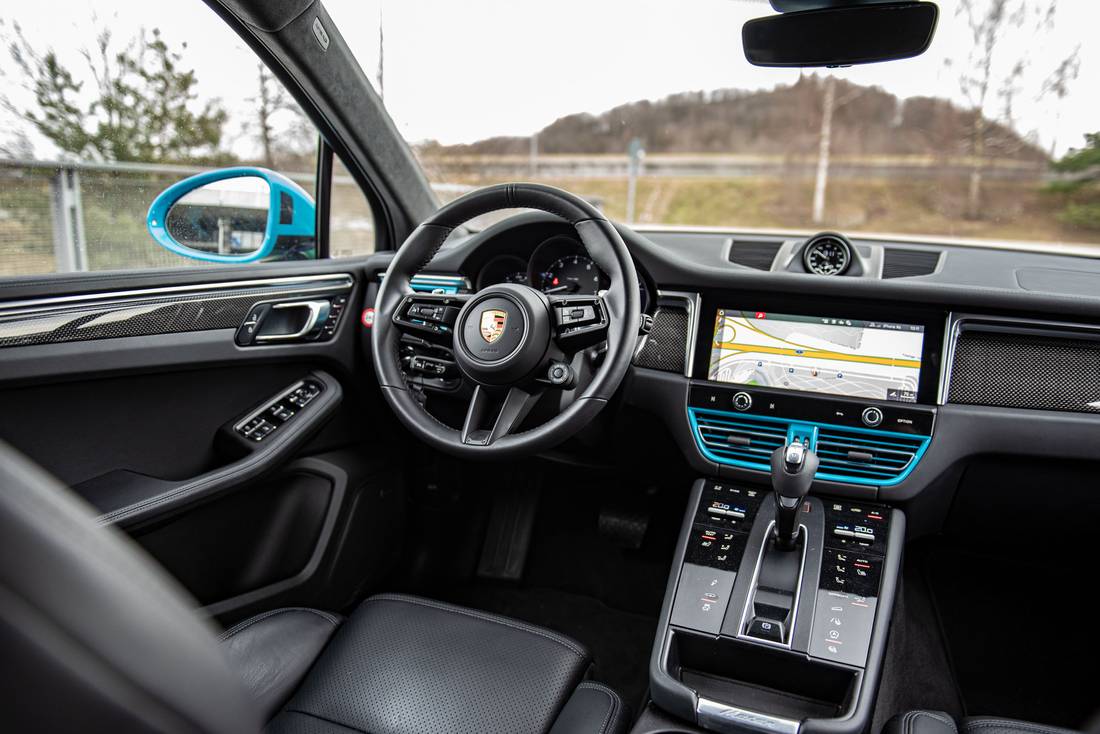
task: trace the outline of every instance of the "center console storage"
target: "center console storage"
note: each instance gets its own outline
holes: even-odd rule
[[[660,709],[708,731],[855,734],[869,726],[899,569],[905,522],[901,512],[879,504],[808,497],[798,503],[792,538],[787,542],[775,533],[783,503],[770,488],[703,478],[694,484],[670,578],[650,664],[651,698]],[[635,734],[692,730],[642,727]]]

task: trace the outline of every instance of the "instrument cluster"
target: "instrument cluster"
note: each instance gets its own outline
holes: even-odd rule
[[[541,242],[527,260],[515,254],[502,254],[488,261],[480,270],[476,284],[478,290],[500,283],[517,283],[529,285],[551,295],[594,295],[608,287],[609,281],[607,277],[589,256],[578,240],[566,235],[554,235]]]

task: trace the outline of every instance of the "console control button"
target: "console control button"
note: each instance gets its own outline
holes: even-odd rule
[[[733,395],[732,403],[735,409],[739,411],[745,411],[751,408],[753,401],[751,396],[748,392],[740,391]]]
[[[709,568],[685,562],[682,569],[671,616],[671,624],[677,626],[715,635],[719,634],[736,577],[736,572]]]
[[[845,591],[831,591],[822,589],[817,592],[809,653],[813,657],[835,661],[860,667],[865,667],[877,602],[876,598]]]
[[[882,410],[877,407],[872,406],[864,409],[861,415],[861,420],[867,427],[874,428],[879,426],[883,421],[884,416]]]
[[[785,640],[785,634],[784,625],[780,622],[764,618],[758,617],[752,620],[748,627],[746,634],[749,636],[768,641],[782,644]]]
[[[696,524],[693,528],[689,541],[685,559],[688,563],[731,571],[736,571],[740,564],[747,541],[747,534],[726,529],[714,528]]]

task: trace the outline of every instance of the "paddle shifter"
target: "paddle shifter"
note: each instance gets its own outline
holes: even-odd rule
[[[811,485],[818,466],[818,458],[809,448],[800,442],[796,441],[789,445],[776,449],[771,456],[771,479],[773,487],[776,510],[776,547],[782,550],[791,550],[795,548],[798,531],[798,514]]]

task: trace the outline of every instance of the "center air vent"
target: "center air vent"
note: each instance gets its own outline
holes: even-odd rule
[[[711,411],[693,410],[697,439],[701,441],[705,453],[709,452],[717,460],[767,470],[770,466],[770,458],[775,449],[786,444],[789,426],[786,422],[761,420],[755,417],[722,413]]]
[[[887,485],[899,482],[908,475],[927,445],[929,438],[884,432],[866,433],[860,430],[826,426],[819,429],[815,450],[820,461],[817,477],[823,479],[834,479],[838,481]]]
[[[931,438],[887,431],[851,428],[833,425],[790,421],[768,417],[697,408],[688,408],[689,417],[696,442],[702,454],[710,460],[721,464],[762,471],[770,471],[770,458],[775,449],[790,442],[794,435],[807,435],[820,463],[815,478],[822,480],[884,487],[899,484],[909,475],[929,444]]]

